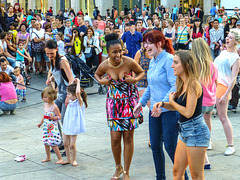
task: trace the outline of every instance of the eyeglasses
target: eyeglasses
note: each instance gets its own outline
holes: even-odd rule
[[[111,26],[115,25],[111,23],[110,26]]]

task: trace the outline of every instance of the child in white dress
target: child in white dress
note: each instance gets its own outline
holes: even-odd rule
[[[57,164],[61,164],[63,161],[58,146],[61,142],[61,136],[58,128],[58,124],[57,121],[61,119],[61,115],[59,110],[57,106],[53,101],[57,98],[57,94],[55,90],[51,87],[47,87],[42,91],[41,96],[42,98],[45,103],[44,105],[44,109],[45,113],[41,121],[37,126],[40,128],[43,123],[43,141],[45,146],[45,150],[48,157],[44,160],[42,160],[42,164],[51,160],[50,145],[58,157],[58,161],[54,163]]]
[[[85,116],[85,107],[87,107],[87,95],[85,91],[80,89],[80,80],[78,79],[74,79],[74,82],[67,87],[67,94],[69,98],[69,103],[66,110],[64,118],[62,130],[63,134],[63,139],[67,160],[61,163],[64,164],[69,164],[72,162],[73,167],[78,165],[76,161],[76,143],[77,135],[86,131],[85,126],[84,120]],[[71,162],[70,149],[71,148],[72,156],[72,160]]]

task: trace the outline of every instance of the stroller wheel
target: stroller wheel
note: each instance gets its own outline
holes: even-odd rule
[[[102,88],[102,94],[106,94],[108,89],[108,88],[105,84]]]
[[[103,94],[103,89],[101,85],[98,89],[98,93],[101,94]]]

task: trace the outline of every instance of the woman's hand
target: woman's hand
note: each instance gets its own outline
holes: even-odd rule
[[[125,74],[125,77],[126,83],[135,83],[136,82],[135,78],[128,74],[129,75]]]
[[[151,116],[154,117],[159,117],[161,115],[162,109],[160,108],[162,104],[162,102],[158,102],[160,103],[155,103],[153,107],[153,109],[151,113]]]
[[[136,105],[133,111],[133,114],[135,118],[139,117],[142,106],[142,104],[139,102],[137,105],[137,107]]]
[[[171,92],[169,95],[169,101],[170,103],[175,100],[177,94],[175,93],[177,92]]]
[[[72,81],[75,82],[78,84],[80,84],[80,80],[77,78],[76,78]]]
[[[100,80],[100,84],[107,85],[111,84],[110,83],[111,77],[112,76],[108,75],[104,77]]]
[[[225,104],[227,101],[227,96],[224,94],[219,101],[220,104]]]
[[[51,80],[47,79],[46,81],[46,85],[49,86],[51,85]]]

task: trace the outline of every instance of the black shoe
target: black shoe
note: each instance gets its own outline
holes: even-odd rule
[[[26,102],[26,98],[24,98],[20,101],[22,102]]]
[[[65,151],[60,155],[62,156],[66,156],[66,152]]]
[[[51,153],[55,153],[53,149],[51,149],[50,153],[51,151]]]
[[[58,150],[64,150],[64,146],[62,146],[58,148],[60,149]]]

